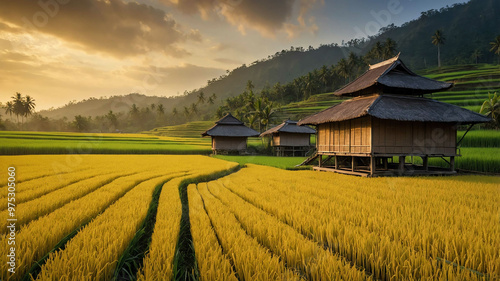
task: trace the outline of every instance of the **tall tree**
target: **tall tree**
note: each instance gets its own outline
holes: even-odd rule
[[[440,50],[440,46],[444,44],[445,40],[446,40],[442,31],[438,29],[439,30],[436,30],[434,34],[431,38],[432,40],[432,44],[436,45],[438,48],[438,67],[441,67],[441,61]]]
[[[6,103],[6,107],[5,112],[10,115],[10,118],[12,118],[12,114],[14,113],[14,103],[11,101],[10,101]]]
[[[351,71],[348,61],[343,58],[338,62],[337,67],[337,73],[341,76],[345,78],[345,83],[348,83],[348,79],[350,76]]]
[[[24,114],[24,99],[22,96],[22,94],[17,92],[16,95],[15,95],[11,97],[13,100],[13,112],[16,116],[18,124],[19,124],[19,116],[23,116]]]
[[[383,55],[384,59],[389,59],[395,56],[396,54],[397,44],[393,39],[389,38],[387,38],[384,44],[383,49]]]
[[[491,42],[490,43],[491,47],[490,52],[492,52],[497,55],[498,55],[498,62],[500,65],[500,35],[498,35],[497,37],[496,35],[495,41]]]
[[[481,53],[480,49],[475,49],[471,56],[475,62],[475,64],[478,64],[478,60],[482,55],[482,51]]]
[[[27,117],[32,114],[34,113],[34,109],[36,105],[35,102],[35,101],[31,96],[27,95],[24,97],[23,106],[23,113],[25,117]]]
[[[202,103],[202,105],[205,101],[206,100],[205,95],[203,91],[200,91],[197,96],[198,100],[198,103]]]

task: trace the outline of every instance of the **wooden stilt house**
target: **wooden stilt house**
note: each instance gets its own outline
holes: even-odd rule
[[[222,118],[212,127],[203,133],[202,134],[203,137],[207,136],[211,136],[212,140],[212,150],[214,154],[224,154],[237,153],[241,154],[247,151],[247,137],[256,137],[260,134],[258,132],[244,125],[245,124],[233,116],[229,113]]]
[[[273,149],[277,156],[305,156],[307,152],[311,149],[311,145],[310,140],[311,134],[316,134],[315,130],[307,126],[298,126],[296,121],[286,120],[281,124],[270,129],[262,133],[260,137],[270,136]]]
[[[417,75],[407,68],[399,58],[397,57],[372,66],[360,77],[335,92],[339,96],[352,96],[355,97],[301,120],[298,125],[317,125],[317,153],[315,157],[319,159],[319,165],[313,169],[360,175],[371,175],[450,174],[455,173],[454,163],[457,152],[457,126],[463,124],[471,125],[490,121],[485,116],[460,107],[423,97],[424,94],[446,90],[452,87],[451,83],[440,82]],[[449,169],[430,168],[428,164],[429,157],[440,157],[449,163]],[[419,166],[406,164],[407,157],[421,157],[423,165]]]

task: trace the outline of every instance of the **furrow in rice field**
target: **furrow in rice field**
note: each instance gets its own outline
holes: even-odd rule
[[[203,201],[194,183],[188,186],[189,207],[190,221],[197,266],[199,270],[199,279],[203,281],[227,280],[228,281],[238,281],[236,274],[236,268],[227,252],[224,252],[219,239],[213,228],[211,221],[205,209]]]
[[[119,199],[89,224],[82,229],[77,235],[66,244],[64,249],[51,254],[42,268],[37,280],[56,280],[64,277],[70,280],[111,280],[117,261],[132,239],[146,216],[152,197],[153,191],[157,185],[173,178],[169,174],[141,182]]]
[[[16,239],[23,242],[16,247],[17,263],[16,274],[9,275],[6,262],[0,265],[0,278],[3,280],[19,280],[30,267],[47,253],[64,237],[69,233],[83,224],[89,221],[105,209],[116,200],[123,196],[127,192],[142,181],[147,180],[158,175],[158,171],[154,172],[148,172],[120,178],[112,182],[81,198],[69,203],[49,214],[32,221],[21,230],[16,233]],[[7,255],[10,246],[7,243],[8,237],[4,236],[0,238],[1,251],[2,255]]]
[[[301,276],[288,269],[278,256],[274,256],[255,239],[247,234],[232,212],[208,191],[206,184],[200,184],[199,191],[204,201],[208,215],[211,219],[217,234],[221,241],[222,245],[232,259],[239,277],[243,280],[300,280]]]

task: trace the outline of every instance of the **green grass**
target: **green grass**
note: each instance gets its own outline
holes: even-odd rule
[[[159,137],[136,134],[136,135],[76,133],[48,133],[26,132],[0,132],[0,141],[2,145],[0,148],[0,155],[52,154],[207,154],[211,153],[210,140],[166,137]]]
[[[460,153],[462,156],[455,158],[455,164],[456,168],[471,171],[476,171],[490,173],[500,173],[500,148],[470,147],[464,147],[460,149]],[[445,167],[445,168],[449,167],[449,164],[440,158],[429,158],[429,165],[432,166]],[[422,160],[418,157],[414,157],[414,164],[422,164]]]
[[[500,130],[470,130],[467,134],[463,140],[461,141],[460,146],[465,147],[477,147],[496,148],[498,149],[497,154],[500,153]],[[457,142],[461,139],[465,132],[466,131],[458,131],[457,134]]]
[[[212,157],[220,159],[239,163],[240,165],[244,165],[249,163],[251,164],[255,164],[275,167],[283,169],[297,169],[296,165],[299,164],[307,158],[303,157],[286,157],[264,156],[234,156],[216,155]],[[302,168],[309,169],[307,166]]]

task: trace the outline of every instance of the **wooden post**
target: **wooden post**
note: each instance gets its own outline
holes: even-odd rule
[[[450,170],[453,171],[455,170],[455,158],[454,156],[450,156]]]
[[[340,168],[338,166],[338,162],[337,155],[333,156],[335,157],[335,169],[336,169]]]
[[[322,155],[319,155],[318,158],[318,164],[320,168],[322,165]]]
[[[356,163],[355,156],[352,156],[352,164],[351,168],[352,166],[352,171],[354,172],[356,168]]]
[[[383,158],[384,169],[387,170],[388,168],[388,158],[386,157]]]
[[[398,168],[399,175],[402,175],[404,172],[405,156],[399,156],[399,170]]]
[[[376,160],[374,156],[371,156],[370,159],[370,175],[374,175],[376,168]]]
[[[423,167],[425,171],[428,171],[428,156],[424,156],[422,157],[423,163]]]

